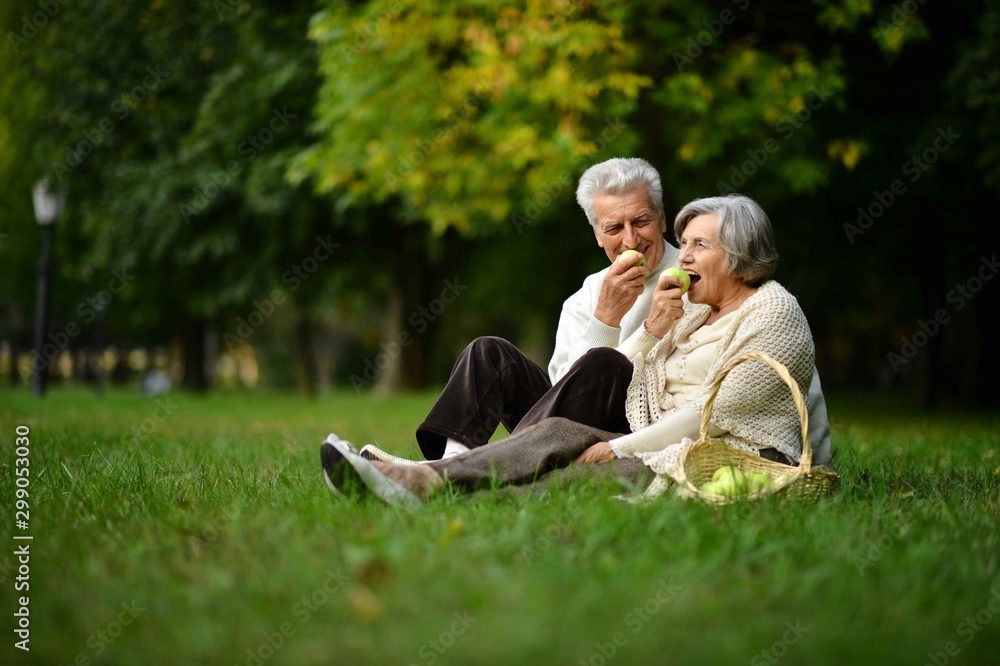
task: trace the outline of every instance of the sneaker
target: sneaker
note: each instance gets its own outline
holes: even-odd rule
[[[350,452],[356,452],[352,444],[342,439],[334,433],[330,433],[321,445],[321,464],[324,471],[324,481],[333,495],[343,500],[349,500],[351,496],[356,496],[359,489],[363,488],[363,484],[357,483],[349,484],[349,481],[355,481],[349,471],[343,456],[338,454],[335,444]],[[348,489],[348,485],[354,486]]]
[[[339,437],[336,433],[329,433],[324,441],[326,443],[334,444],[339,442],[349,451],[354,453],[358,453],[356,449],[352,443]]]
[[[422,503],[413,493],[383,474],[366,459],[361,457],[350,443],[343,440],[328,437],[321,446],[321,462],[324,474],[324,481],[331,493],[340,499],[350,499],[355,496],[371,493],[377,496],[388,504],[410,508],[417,506]]]
[[[360,455],[367,460],[372,461],[379,461],[402,465],[411,466],[425,464],[432,461],[425,460],[423,461],[417,461],[404,458],[391,454],[381,449],[374,444],[368,444],[361,448]]]

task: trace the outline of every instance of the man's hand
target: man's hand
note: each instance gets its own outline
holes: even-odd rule
[[[601,289],[595,314],[596,319],[611,327],[619,327],[623,317],[632,307],[642,293],[644,286],[644,282],[649,273],[646,267],[637,265],[643,256],[639,254],[630,256],[623,261],[615,260],[606,274]]]
[[[612,461],[618,459],[608,442],[599,442],[587,448],[576,460],[575,463],[603,463]]]
[[[645,322],[646,331],[657,338],[662,338],[670,329],[676,320],[683,316],[684,310],[682,298],[681,283],[679,279],[670,275],[660,276],[653,298],[650,313]]]

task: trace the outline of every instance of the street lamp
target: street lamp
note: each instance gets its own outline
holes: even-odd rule
[[[33,393],[40,398],[45,393],[48,377],[48,366],[51,359],[46,359],[43,350],[48,321],[51,262],[51,247],[54,226],[62,211],[66,196],[65,189],[52,190],[47,179],[42,179],[36,183],[32,191],[35,217],[42,231],[42,242],[38,273],[34,343],[35,357],[32,364],[34,370],[33,379]]]

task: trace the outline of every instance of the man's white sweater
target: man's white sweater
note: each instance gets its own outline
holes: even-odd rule
[[[564,302],[557,328],[555,350],[548,366],[550,379],[554,385],[585,352],[594,347],[610,347],[618,349],[631,359],[638,339],[628,340],[633,336],[648,336],[642,325],[651,308],[653,296],[660,273],[668,267],[677,265],[679,251],[664,240],[664,251],[661,261],[649,274],[642,293],[617,327],[608,326],[594,316],[605,276],[610,266],[587,277],[581,288]],[[818,374],[815,368],[808,394],[809,429],[813,450],[813,464],[830,466],[831,461],[830,430],[825,402]],[[692,414],[689,419],[678,419],[678,442],[683,435],[697,440],[700,416]],[[657,339],[650,337],[653,343]]]

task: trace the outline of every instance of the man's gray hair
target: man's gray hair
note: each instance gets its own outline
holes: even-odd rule
[[[751,198],[738,194],[697,199],[684,206],[675,218],[674,231],[679,242],[685,229],[692,219],[701,215],[716,215],[718,240],[726,254],[728,271],[735,277],[752,286],[758,286],[772,276],[777,266],[778,257],[771,223],[763,209]]]
[[[585,213],[591,225],[596,226],[597,221],[593,205],[595,197],[608,194],[622,194],[641,187],[646,189],[658,212],[663,215],[662,188],[659,174],[649,162],[640,158],[614,158],[592,166],[586,170],[580,179],[576,194],[577,201]]]

